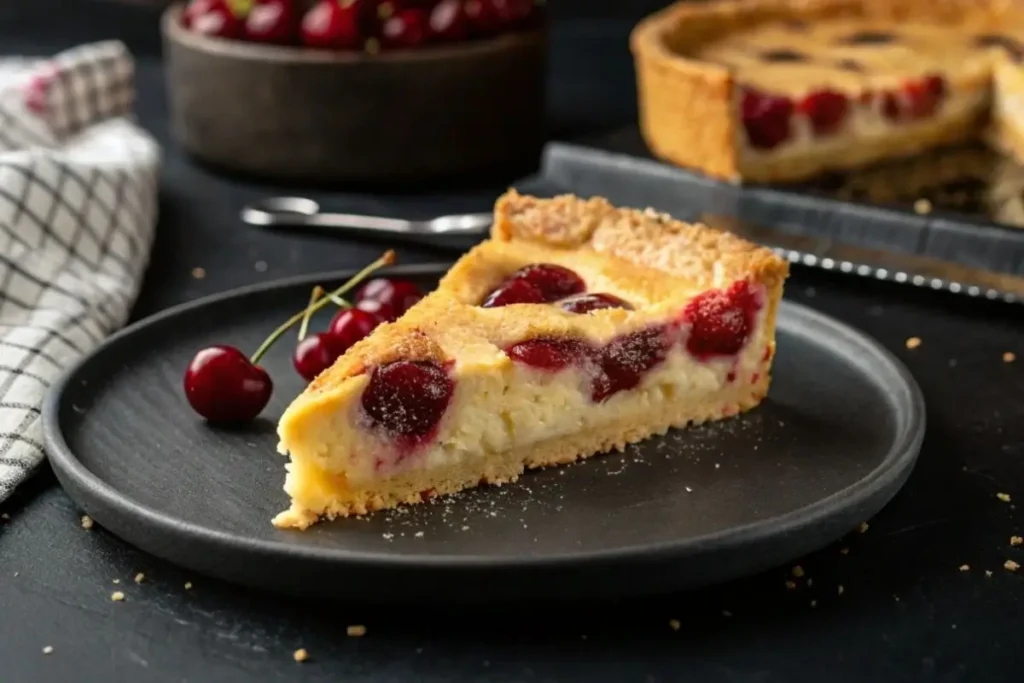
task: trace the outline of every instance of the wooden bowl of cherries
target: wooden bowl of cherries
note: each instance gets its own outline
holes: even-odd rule
[[[174,134],[187,153],[218,168],[266,179],[320,184],[361,183],[399,183],[518,170],[535,165],[543,143],[547,44],[546,19],[541,0],[193,0],[169,6],[162,19],[170,112]]]

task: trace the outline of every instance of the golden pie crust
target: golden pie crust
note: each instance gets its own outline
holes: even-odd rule
[[[661,159],[729,181],[790,181],[806,179],[827,171],[855,168],[883,159],[912,155],[941,145],[981,137],[993,145],[1024,159],[1024,104],[1013,100],[1024,95],[1024,69],[1005,48],[972,44],[970,38],[979,34],[1024,35],[1024,4],[1012,0],[713,0],[676,3],[640,22],[630,37],[636,67],[641,131],[652,152]],[[884,137],[864,139],[851,135],[818,153],[750,155],[738,109],[742,86],[767,87],[780,94],[800,95],[815,87],[826,87],[846,94],[852,101],[874,88],[892,86],[908,76],[938,73],[945,77],[949,94],[976,97],[978,105],[903,127]],[[842,31],[888,30],[900,36],[898,45],[861,46],[849,51],[828,39]],[[792,50],[815,57],[813,65],[764,62],[751,56],[758,50]],[[787,34],[786,25],[801,29]]]

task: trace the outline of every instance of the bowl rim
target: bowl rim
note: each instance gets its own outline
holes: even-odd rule
[[[520,31],[458,43],[425,46],[420,48],[385,51],[373,54],[362,51],[337,51],[294,45],[274,45],[206,36],[187,30],[180,20],[186,3],[179,0],[166,7],[161,18],[161,32],[166,40],[195,51],[215,56],[276,63],[321,65],[328,64],[350,65],[365,64],[424,63],[457,60],[509,51],[514,48],[544,45],[547,30],[545,26],[525,31]]]

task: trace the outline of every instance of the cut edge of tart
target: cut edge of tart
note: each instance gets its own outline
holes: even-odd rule
[[[655,157],[729,181],[775,182],[804,180],[825,172],[854,169],[881,160],[908,156],[941,146],[978,138],[1024,159],[1024,43],[1013,36],[1024,28],[1024,8],[1002,0],[712,0],[702,3],[678,2],[642,20],[630,35],[637,75],[641,133]],[[835,41],[844,28],[863,43]]]
[[[509,191],[496,204],[492,236],[457,261],[435,289],[395,322],[382,325],[316,378],[286,411],[279,422],[280,451],[290,456],[285,486],[292,506],[273,520],[277,527],[304,529],[321,518],[355,515],[428,499],[486,483],[500,484],[516,480],[525,469],[566,463],[631,444],[674,427],[728,417],[756,406],[767,394],[775,348],[775,318],[789,264],[769,250],[707,226],[687,224],[655,212],[616,208],[602,198],[582,199],[568,195],[544,200]]]

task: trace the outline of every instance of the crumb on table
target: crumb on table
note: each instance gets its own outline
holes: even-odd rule
[[[204,268],[200,267],[196,267],[192,269],[191,274],[194,279],[202,279],[206,277],[206,272]]]
[[[295,662],[300,663],[305,662],[309,657],[307,650],[303,648],[298,648],[293,654],[293,658]]]
[[[785,586],[787,590],[795,590],[797,587],[797,583],[791,580],[787,580],[786,582],[785,580]]]
[[[362,625],[349,625],[346,630],[347,635],[350,637],[360,637],[364,636],[367,632],[366,626]]]
[[[1004,503],[1008,503],[1011,501],[1011,497],[1008,493],[1000,492],[996,494],[997,499]]]
[[[111,594],[111,600],[117,602],[121,602],[125,600],[125,594],[120,591],[116,591]]]
[[[914,211],[920,215],[926,215],[932,212],[932,203],[926,198],[918,198],[914,204]]]
[[[88,515],[83,515],[81,518],[81,525],[83,529],[89,530],[93,528],[94,524],[94,520]]]
[[[862,534],[867,532],[869,528],[869,524],[866,522],[862,522],[858,527],[858,531]]]
[[[1005,569],[1012,572],[1016,572],[1020,568],[1020,564],[1012,560],[1007,559],[1003,566]]]
[[[1016,355],[1012,352],[1008,351],[1002,354],[1002,358],[1003,362],[1008,363],[1013,363],[1016,359]]]
[[[674,631],[679,631],[681,627],[681,622],[677,619],[670,619],[668,623],[670,628]]]
[[[922,340],[918,337],[911,337],[906,340],[905,344],[907,349],[913,350],[921,346]]]
[[[185,582],[184,587],[185,590],[191,590],[193,586],[192,582]]]
[[[791,572],[793,577],[798,578],[803,577],[805,573],[801,565],[797,565],[792,568]]]
[[[1017,535],[1015,535],[1010,537],[1010,546],[1017,546],[1024,545],[1024,537]]]
[[[45,656],[46,655],[52,654],[54,650],[53,646],[48,645],[42,648],[42,652]]]
[[[145,578],[145,574],[140,572],[135,575],[134,580],[136,584],[140,584],[144,582]]]
[[[967,564],[963,564],[959,566],[959,571],[963,572],[967,572],[970,570],[970,566]]]

